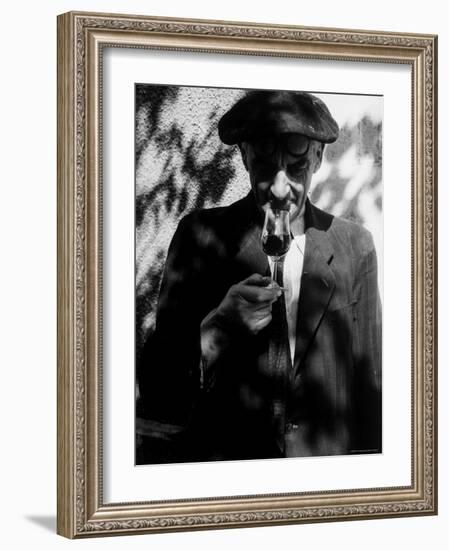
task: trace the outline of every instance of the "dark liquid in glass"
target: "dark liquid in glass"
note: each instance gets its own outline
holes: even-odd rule
[[[263,249],[266,255],[273,257],[280,257],[287,253],[290,245],[290,239],[288,234],[283,234],[279,235],[268,235],[262,239],[262,243]]]

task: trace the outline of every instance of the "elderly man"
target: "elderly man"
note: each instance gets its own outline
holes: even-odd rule
[[[145,439],[138,461],[142,463],[318,456],[381,452],[381,313],[378,293],[376,255],[371,235],[364,228],[326,213],[313,206],[307,198],[313,175],[321,165],[325,144],[337,140],[339,129],[323,101],[306,92],[250,91],[227,112],[219,122],[219,136],[225,144],[238,146],[251,183],[251,193],[230,206],[203,210],[189,214],[180,223],[170,246],[158,305],[156,329],[147,342],[143,358],[140,389],[146,420],[138,429]],[[280,279],[272,281],[272,266],[262,248],[261,235],[265,212],[272,207],[288,211],[292,243],[283,260]]]

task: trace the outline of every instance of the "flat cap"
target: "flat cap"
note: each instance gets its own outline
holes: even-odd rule
[[[339,128],[324,102],[318,98],[306,92],[257,90],[249,92],[238,101],[220,120],[218,126],[219,137],[223,143],[231,145],[270,134],[291,133],[298,133],[323,143],[332,143],[338,138]]]

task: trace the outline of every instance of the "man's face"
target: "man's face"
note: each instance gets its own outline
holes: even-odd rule
[[[323,145],[300,134],[288,133],[247,142],[241,144],[241,151],[244,164],[249,173],[251,185],[259,208],[265,210],[270,203],[275,207],[282,207],[289,210],[291,221],[303,214],[308,191],[311,185],[312,175],[320,168],[322,157]]]

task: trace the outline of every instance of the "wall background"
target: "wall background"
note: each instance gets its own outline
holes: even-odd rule
[[[399,544],[406,549],[442,549],[449,534],[449,473],[445,466],[449,460],[449,401],[446,397],[449,379],[446,366],[449,358],[447,310],[448,292],[444,283],[449,275],[449,260],[444,237],[449,231],[449,217],[444,215],[449,196],[446,183],[449,177],[447,164],[441,162],[439,167],[440,241],[440,366],[439,370],[440,490],[440,515],[436,517],[217,531],[89,540],[70,542],[55,535],[56,495],[56,105],[56,15],[71,10],[78,10],[272,23],[430,33],[439,33],[440,157],[449,148],[448,107],[443,98],[449,97],[449,41],[444,4],[431,0],[425,4],[412,0],[403,7],[384,0],[378,0],[375,12],[356,0],[321,1],[317,11],[316,4],[293,4],[287,0],[279,0],[274,4],[266,2],[253,3],[230,0],[225,3],[211,3],[204,0],[167,0],[163,3],[116,0],[69,1],[30,3],[18,0],[4,6],[2,12],[4,24],[1,35],[2,79],[0,110],[1,170],[0,228],[2,255],[0,295],[0,318],[2,382],[0,386],[1,452],[0,484],[1,490],[2,546],[6,548],[64,548],[70,545],[80,547],[117,547],[172,549],[181,546],[204,548],[272,548],[281,544],[285,547],[355,549],[361,546],[366,550]]]

